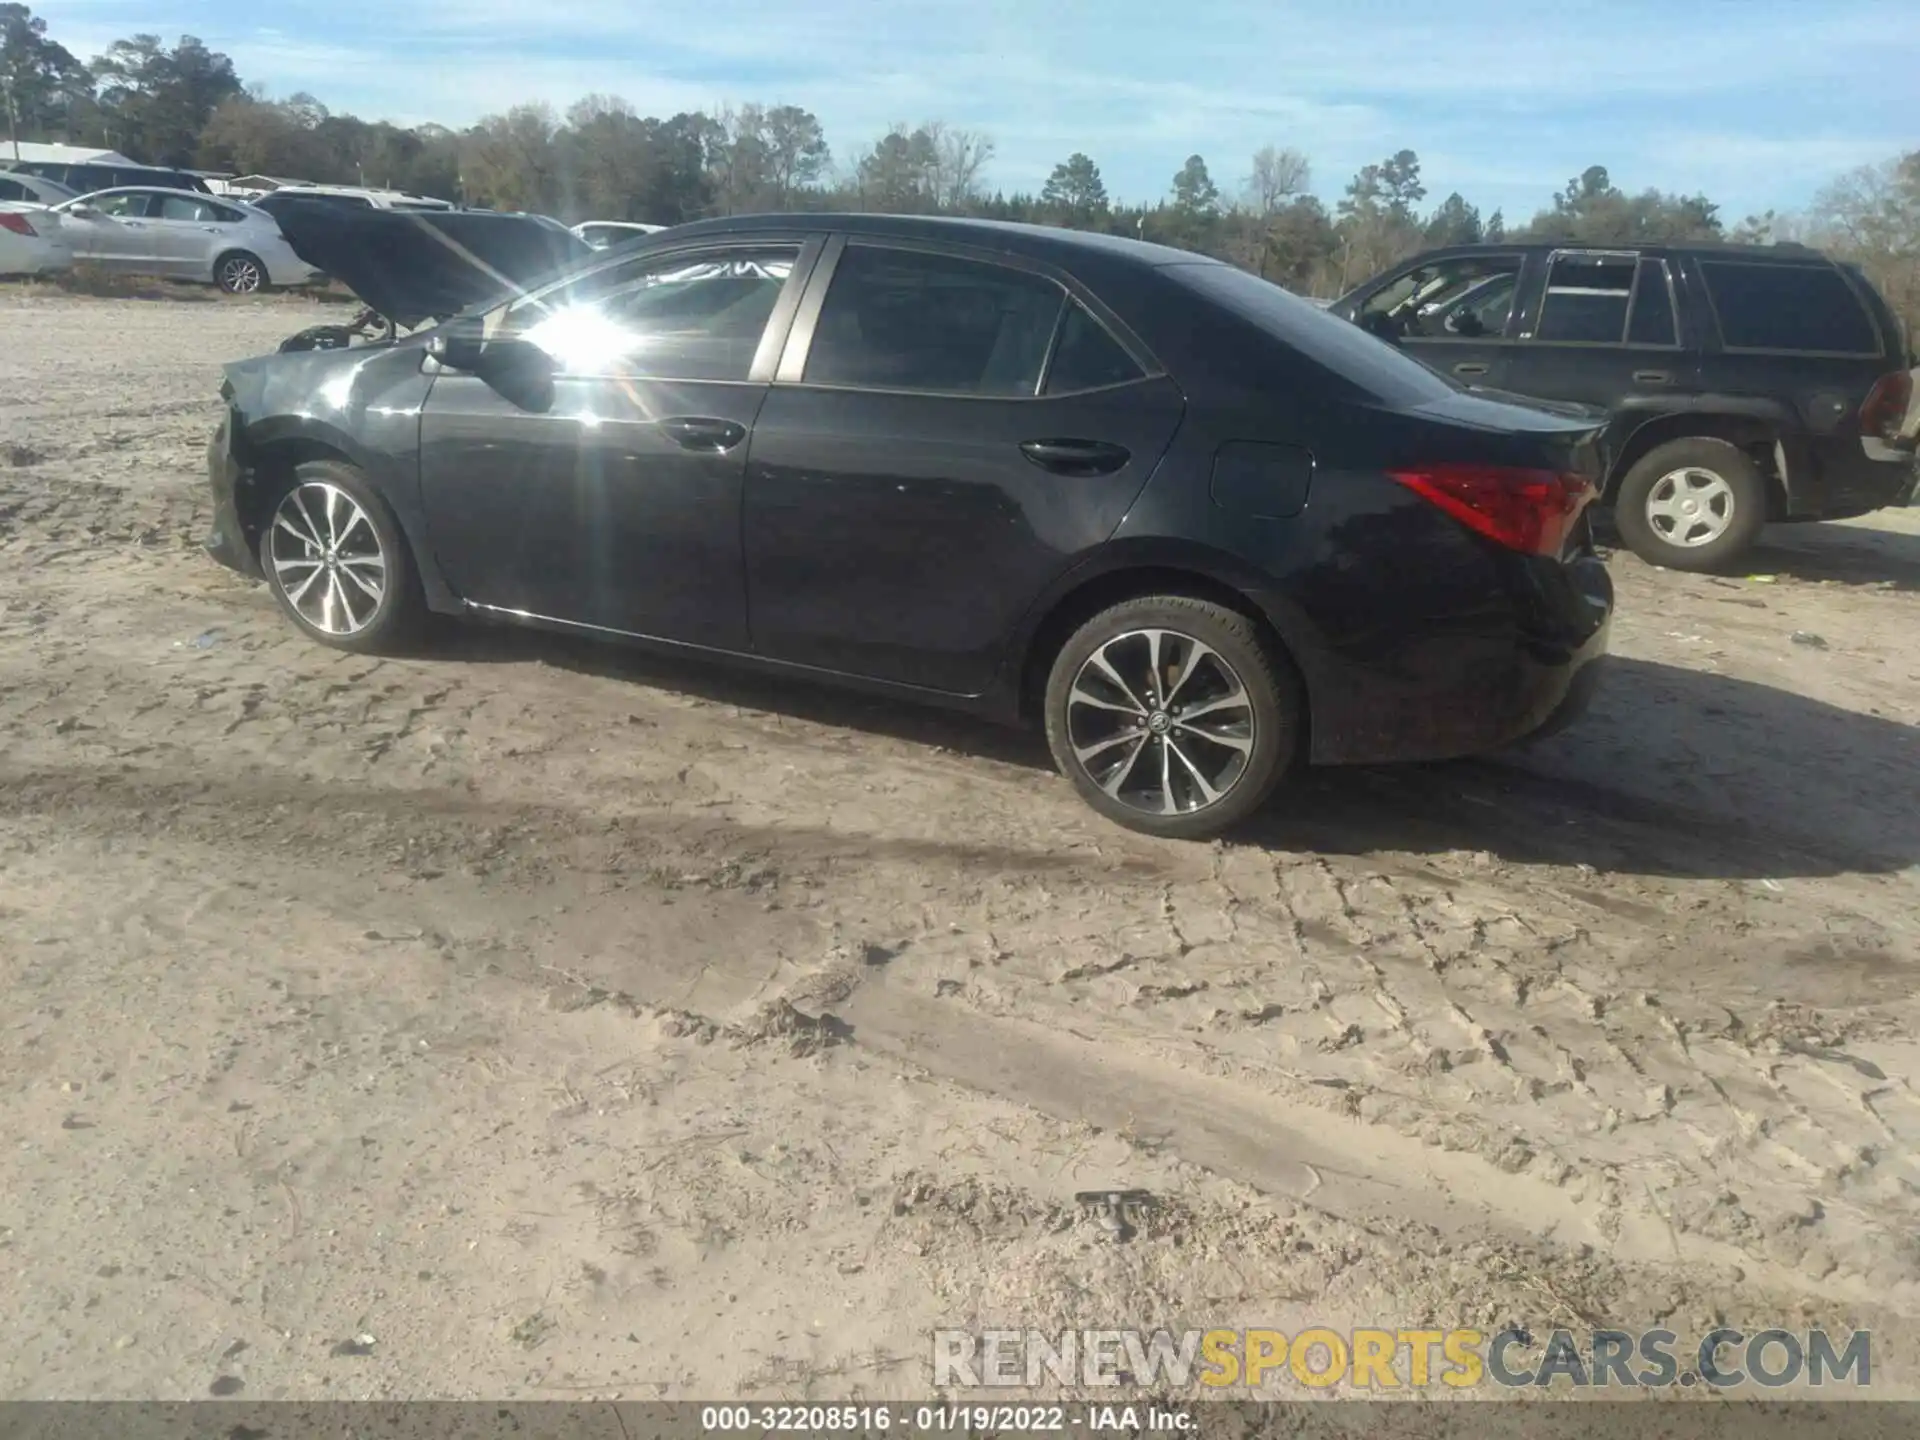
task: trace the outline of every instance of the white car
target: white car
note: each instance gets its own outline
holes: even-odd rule
[[[124,187],[87,194],[51,207],[47,212],[58,217],[77,263],[93,264],[110,271],[212,283],[229,294],[248,294],[267,288],[305,284],[318,274],[294,253],[271,216],[247,205],[192,192],[143,187]]]
[[[68,269],[72,263],[73,252],[60,219],[42,206],[22,203],[0,202],[0,276],[30,276]]]
[[[80,192],[50,179],[22,172],[6,170],[0,172],[0,202],[17,201],[49,206],[77,197]]]
[[[571,227],[574,233],[597,251],[631,241],[645,235],[657,233],[666,227],[638,222],[613,222],[587,221]]]

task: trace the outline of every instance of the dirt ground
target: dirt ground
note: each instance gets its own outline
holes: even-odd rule
[[[1039,742],[931,713],[511,632],[462,629],[422,660],[357,660],[298,639],[261,591],[204,559],[203,447],[217,416],[218,367],[313,321],[309,303],[87,300],[19,287],[0,293],[0,1265],[0,1397],[924,1397],[934,1326],[1561,1326],[1872,1325],[1877,1393],[1918,1394],[1920,1011],[1920,510],[1770,533],[1748,579],[1683,578],[1616,555],[1618,664],[1593,716],[1552,743],[1462,765],[1310,775],[1234,844],[1165,845],[1110,828],[1048,771]],[[1120,1243],[1074,1195],[1125,1186],[1158,1198],[1139,1234]]]

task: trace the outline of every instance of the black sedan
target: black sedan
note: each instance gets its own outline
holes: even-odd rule
[[[1186,252],[1090,234],[968,221],[868,216],[759,216],[698,223],[597,255],[538,282],[477,260],[468,242],[426,245],[416,266],[482,266],[467,309],[418,334],[369,344],[290,342],[288,352],[227,366],[229,415],[211,449],[216,558],[267,583],[292,623],[320,642],[358,652],[396,646],[429,611],[487,617],[704,654],[1043,725],[1060,769],[1099,812],[1161,836],[1211,836],[1256,809],[1291,765],[1445,758],[1496,747],[1570,719],[1583,705],[1608,634],[1613,591],[1587,530],[1603,416],[1472,396],[1382,342],[1245,272]],[[383,244],[306,256],[388,311],[406,309],[409,286],[452,294],[449,277],[380,270]],[[437,217],[380,217],[366,224],[434,226]]]

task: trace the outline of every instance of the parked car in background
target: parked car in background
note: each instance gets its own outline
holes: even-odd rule
[[[251,207],[192,192],[130,187],[87,194],[51,207],[45,212],[57,217],[72,248],[74,260],[115,272],[212,283],[227,293],[244,294],[267,288],[304,284],[315,277],[315,271],[292,251],[272,217]]]
[[[1208,837],[1256,809],[1294,762],[1355,763],[1471,754],[1566,722],[1584,706],[1611,623],[1612,589],[1584,518],[1600,469],[1604,412],[1476,396],[1259,277],[1190,252],[1066,230],[923,217],[773,215],[698,222],[588,259],[522,294],[483,274],[500,299],[417,335],[347,348],[297,348],[226,366],[227,418],[209,449],[216,559],[265,580],[291,625],[318,642],[356,652],[398,645],[428,609],[650,644],[1044,725],[1058,766],[1093,808],[1125,826],[1164,837]],[[392,216],[343,216],[333,238],[301,237],[308,259],[391,315],[409,287],[455,294],[444,276],[479,269],[454,246],[417,245],[403,274],[374,240]]]
[[[1765,522],[1840,519],[1907,502],[1913,486],[1913,465],[1894,446],[1912,394],[1912,360],[1893,311],[1860,271],[1806,247],[1724,245],[1593,247],[1516,243],[1431,250],[1365,283],[1334,304],[1332,313],[1362,326],[1464,384],[1610,409],[1607,492],[1621,537],[1642,558],[1673,569],[1706,570],[1732,563],[1753,544]]]
[[[77,197],[78,192],[56,182],[41,177],[15,172],[0,172],[0,203],[16,201],[49,206]]]
[[[287,205],[301,201],[314,202],[350,209],[433,211],[451,211],[459,208],[450,202],[433,197],[414,195],[407,192],[363,187],[300,185],[285,185],[261,196],[250,203],[269,214],[279,215]]]
[[[41,206],[0,201],[0,276],[33,276],[69,269],[73,258],[71,244],[64,234],[60,218]]]
[[[52,180],[78,195],[114,188],[133,186],[153,187],[207,194],[210,188],[204,178],[191,172],[164,167],[156,167],[117,161],[82,161],[27,160],[15,162],[0,160],[0,168],[13,173]]]
[[[598,250],[629,242],[644,236],[657,233],[665,227],[638,222],[588,221],[571,227],[587,244]]]

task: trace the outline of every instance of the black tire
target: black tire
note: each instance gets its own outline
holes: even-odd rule
[[[236,250],[224,253],[215,261],[213,272],[215,284],[224,294],[244,294],[263,293],[271,288],[267,270],[263,262],[250,252]]]
[[[342,460],[303,461],[268,497],[261,513],[257,551],[266,583],[284,614],[307,636],[334,648],[363,654],[404,653],[421,635],[426,608],[408,540],[386,503],[358,469]]]
[[[1702,572],[1726,568],[1753,546],[1767,520],[1768,485],[1755,463],[1735,445],[1711,437],[1687,437],[1657,446],[1633,465],[1622,480],[1614,500],[1614,522],[1627,547],[1648,563],[1676,570]],[[1698,517],[1654,517],[1648,507],[1686,500],[1676,489],[1692,482],[1678,477],[1708,477],[1719,486],[1706,485],[1700,492]],[[1672,538],[1684,524],[1698,537],[1719,530],[1699,543],[1683,544]]]
[[[1245,819],[1266,801],[1295,758],[1304,726],[1304,691],[1288,659],[1272,649],[1250,618],[1212,601],[1160,594],[1120,602],[1094,616],[1073,633],[1053,661],[1044,703],[1047,738],[1056,764],[1092,808],[1126,828],[1165,838],[1209,839]],[[1148,694],[1155,643],[1159,645],[1161,699]],[[1179,712],[1198,712],[1203,704],[1211,718],[1207,727],[1181,725]],[[1128,681],[1123,689],[1097,670],[1097,653]],[[1172,814],[1153,798],[1160,774],[1168,778],[1158,794],[1174,793]],[[1180,669],[1196,642],[1216,659],[1199,658],[1189,670]],[[1214,702],[1231,691],[1237,681],[1246,703]],[[1112,769],[1123,761],[1132,767],[1116,781]],[[1148,631],[1174,637],[1151,642]],[[1175,679],[1181,682],[1171,697],[1164,693]],[[1132,711],[1116,703],[1124,695]],[[1167,767],[1155,773],[1155,758]]]

